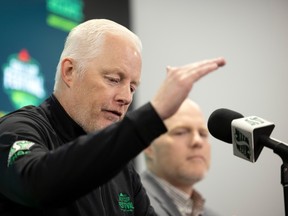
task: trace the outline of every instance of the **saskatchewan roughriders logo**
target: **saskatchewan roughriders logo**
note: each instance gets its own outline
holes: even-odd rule
[[[235,129],[234,137],[236,145],[236,147],[238,150],[243,156],[249,160],[250,160],[251,156],[251,154],[249,146],[250,146],[249,139],[243,134],[239,130]]]
[[[34,144],[34,143],[29,141],[23,140],[19,141],[16,141],[12,146],[9,153],[8,158],[7,165],[8,167],[12,165],[14,163],[16,159],[29,153],[30,153],[30,149]]]
[[[124,212],[132,212],[134,211],[134,207],[132,201],[131,201],[129,196],[128,195],[124,193],[120,193],[118,196],[118,202],[120,209]]]

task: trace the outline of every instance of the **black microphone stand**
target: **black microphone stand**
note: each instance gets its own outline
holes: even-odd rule
[[[268,137],[263,136],[259,138],[259,140],[262,145],[267,147],[273,150],[275,154],[276,154],[282,158],[283,163],[281,166],[281,183],[283,187],[284,195],[285,212],[285,216],[288,216],[288,147],[287,145],[272,139]]]

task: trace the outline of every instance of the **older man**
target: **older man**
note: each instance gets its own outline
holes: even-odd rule
[[[133,158],[149,145],[152,140],[167,130],[162,121],[172,115],[178,108],[198,79],[225,64],[224,58],[217,58],[181,67],[169,68],[167,76],[156,95],[151,101],[140,108],[126,115],[128,108],[132,101],[133,95],[140,82],[141,70],[141,43],[138,37],[128,29],[112,21],[104,19],[95,19],[84,22],[73,29],[68,35],[57,69],[53,94],[39,106],[28,106],[7,115],[0,119],[0,215],[58,216],[133,215],[155,215],[137,174],[129,162]]]

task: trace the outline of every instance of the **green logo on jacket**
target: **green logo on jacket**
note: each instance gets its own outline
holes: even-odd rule
[[[131,201],[129,196],[128,195],[124,193],[120,193],[118,196],[118,202],[120,209],[124,212],[132,212],[134,211],[134,207],[132,201]]]
[[[9,155],[8,158],[8,167],[12,165],[15,161],[18,158],[29,153],[30,153],[30,148],[35,144],[32,142],[24,140],[20,140],[15,142],[14,143],[10,149]]]

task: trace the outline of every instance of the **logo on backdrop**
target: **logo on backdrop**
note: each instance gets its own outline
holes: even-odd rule
[[[26,105],[37,105],[46,97],[46,92],[44,86],[44,78],[42,73],[41,73],[39,64],[36,60],[31,57],[26,49],[22,49],[19,53],[13,54],[9,56],[7,62],[3,66],[3,83],[4,91],[10,99],[15,109],[21,108]]]
[[[72,28],[81,23],[84,19],[84,15],[83,11],[84,5],[83,0],[47,0],[47,11],[48,9],[47,23],[48,25],[61,30],[69,32]]]

